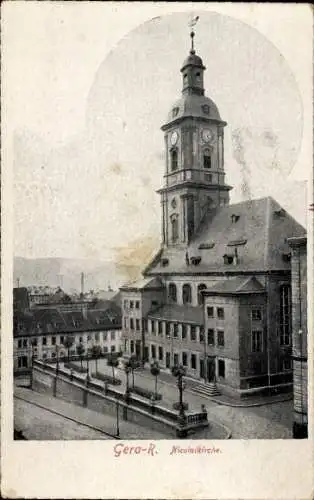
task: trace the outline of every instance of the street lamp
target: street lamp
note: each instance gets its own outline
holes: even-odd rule
[[[30,384],[30,388],[33,389],[33,373],[34,355],[34,348],[36,345],[37,339],[32,339],[31,342],[31,371]]]
[[[184,408],[183,397],[183,392],[185,388],[185,384],[183,380],[183,378],[186,374],[186,372],[185,368],[181,365],[177,366],[172,367],[172,373],[177,379],[177,384],[179,391],[179,417],[178,419],[180,428],[178,432],[178,437],[185,437],[187,433],[185,429],[184,429],[186,421],[186,417]]]
[[[56,350],[55,348],[56,352],[56,375],[60,374],[59,373],[59,347],[56,343]]]
[[[118,437],[120,436],[119,421],[119,403],[117,399],[116,402],[116,429],[117,427],[116,436]]]
[[[129,391],[130,393],[129,386],[129,374],[131,370],[131,365],[129,361],[127,362],[126,362],[124,366],[124,370],[126,375],[126,387],[125,398],[128,403],[129,397]]]

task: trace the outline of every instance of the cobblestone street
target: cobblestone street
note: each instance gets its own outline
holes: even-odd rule
[[[261,406],[243,407],[234,407],[216,403],[206,397],[201,396],[186,390],[184,393],[184,399],[189,405],[189,409],[193,411],[200,411],[202,403],[206,406],[209,420],[226,426],[231,430],[233,439],[284,439],[292,438],[292,417],[293,405],[292,400],[270,403]],[[178,400],[178,391],[174,377],[162,374],[158,379],[158,391],[163,395],[162,406],[172,407],[173,402]],[[135,385],[154,391],[155,384],[155,380],[148,370],[140,370],[134,372]],[[112,368],[108,367],[105,359],[98,360],[98,370],[112,376]],[[123,370],[119,368],[114,370],[116,375],[122,382],[121,389],[125,391],[125,384],[126,376]],[[90,360],[90,371],[95,372],[95,362]],[[132,376],[130,375],[130,385],[132,385]],[[166,379],[166,382],[160,379]]]

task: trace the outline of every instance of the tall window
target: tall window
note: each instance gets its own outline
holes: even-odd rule
[[[185,339],[187,336],[187,326],[186,324],[182,324],[182,339]]]
[[[155,321],[153,320],[151,320],[151,330],[152,334],[155,334]]]
[[[198,285],[197,294],[198,292],[198,303],[199,305],[203,305],[204,303],[204,296],[202,295],[202,291],[207,289],[205,288],[207,288],[205,284],[202,284]]]
[[[183,285],[182,294],[183,304],[190,304],[192,301],[192,294],[191,287],[189,284],[185,284]]]
[[[170,323],[168,322],[166,322],[166,336],[169,337],[170,337]]]
[[[224,319],[224,308],[217,308],[217,315],[218,319]]]
[[[140,329],[140,320],[138,319],[136,319],[136,330],[139,331]]]
[[[215,341],[214,343],[214,329],[208,329],[207,332],[207,341],[208,345],[214,345]]]
[[[179,234],[178,233],[178,219],[177,215],[175,215],[171,217],[171,233],[172,231],[171,238],[173,243],[175,243],[178,239]]]
[[[196,369],[196,356],[195,354],[191,354],[191,367],[192,369]]]
[[[160,320],[158,323],[158,334],[161,335],[163,334],[162,322]]]
[[[176,148],[172,149],[170,153],[171,163],[171,170],[172,172],[176,170],[177,170],[178,166],[178,152]]]
[[[151,355],[153,359],[156,359],[156,347],[155,345],[151,345]]]
[[[182,362],[183,366],[187,366],[188,362],[187,364],[187,354],[186,352],[182,352]]]
[[[291,339],[291,290],[290,285],[282,285],[280,288],[280,345],[290,345]]]
[[[252,352],[262,352],[263,348],[262,341],[263,343],[263,336],[262,331],[258,330],[253,330],[252,333]]]
[[[164,347],[160,346],[158,348],[158,358],[161,362],[163,359],[163,348]]]
[[[177,338],[178,336],[178,324],[174,323],[173,326],[173,334],[174,338]]]
[[[168,291],[169,299],[173,302],[177,302],[177,288],[175,284],[170,282]]]
[[[203,158],[203,164],[205,169],[210,169],[211,167],[211,157],[209,149],[205,149],[204,151]]]
[[[214,308],[212,306],[208,306],[207,309],[207,314],[208,318],[213,318],[214,316]]]
[[[191,341],[196,341],[196,326],[192,325],[191,326],[190,335]]]
[[[130,318],[130,329],[133,330],[134,330],[134,319],[132,318]]]
[[[223,347],[224,345],[224,331],[220,330],[218,330],[217,333],[217,342],[218,346]]]

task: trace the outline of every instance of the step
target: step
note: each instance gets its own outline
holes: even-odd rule
[[[217,384],[209,384],[205,385],[203,384],[199,384],[189,388],[191,391],[196,393],[211,397],[220,395],[220,393],[216,385]]]

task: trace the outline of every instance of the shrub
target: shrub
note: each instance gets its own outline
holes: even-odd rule
[[[156,392],[149,390],[136,386],[130,388],[130,391],[136,394],[145,398],[150,399],[151,399],[153,396],[155,400],[159,401],[162,399],[162,395],[159,393],[155,394],[155,393]]]
[[[178,410],[178,412],[180,408],[180,404],[179,402],[175,402],[174,404],[173,402],[173,408],[174,410]],[[183,406],[184,410],[188,411],[186,410],[188,410],[188,403],[184,402],[183,401]]]
[[[92,373],[92,377],[105,382],[112,385],[121,385],[121,380],[102,373],[100,372],[94,372],[96,373]]]
[[[77,372],[82,373],[87,373],[87,369],[86,367],[82,367],[78,365],[74,364],[76,363],[68,362],[70,363],[64,363],[64,367],[68,369],[72,369]]]

